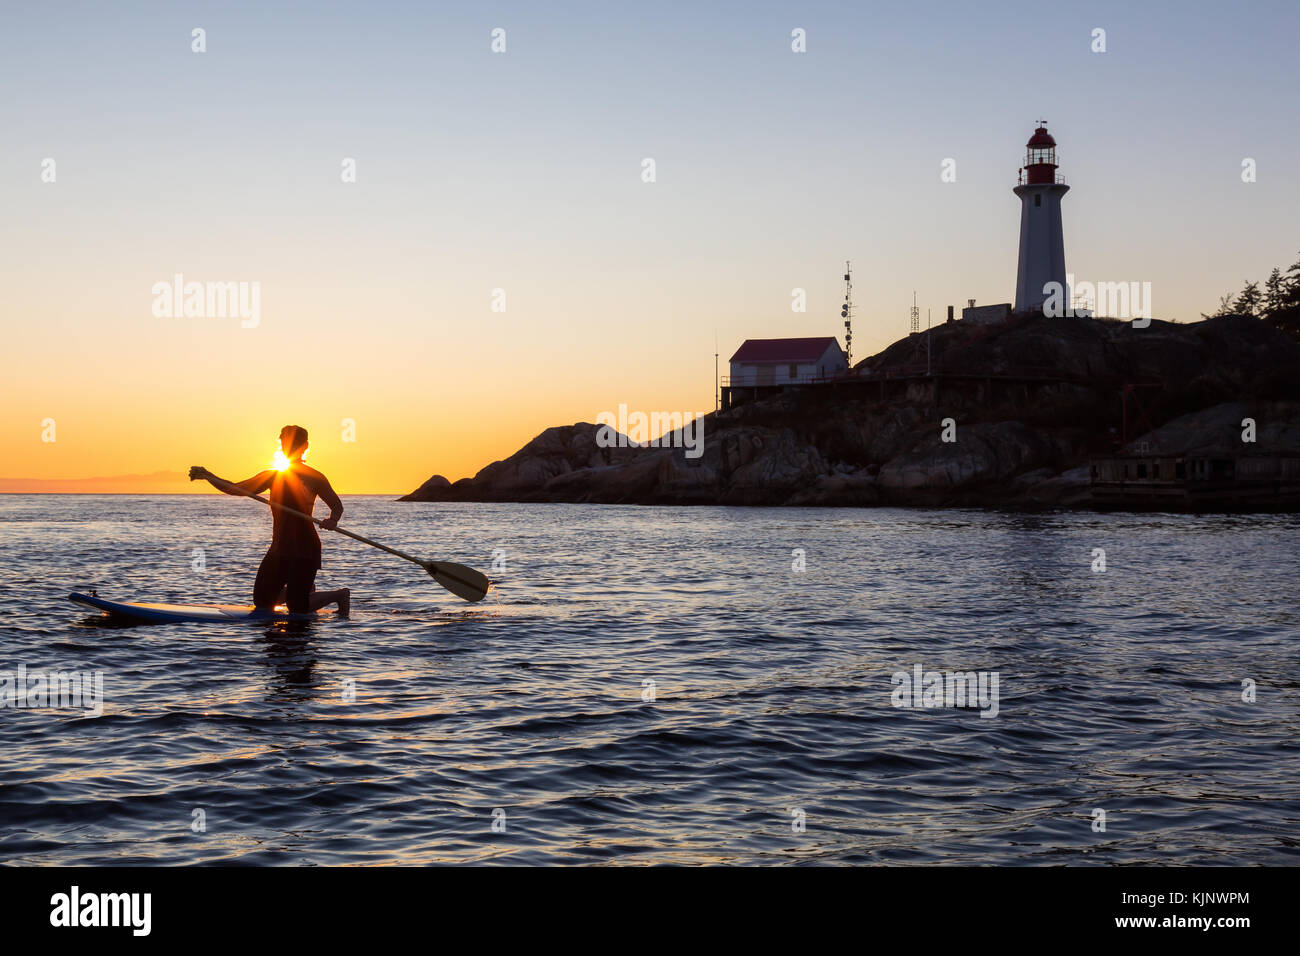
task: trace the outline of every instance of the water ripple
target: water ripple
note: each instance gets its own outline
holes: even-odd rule
[[[355,530],[422,554],[489,567],[498,548],[497,589],[482,606],[459,605],[418,571],[349,541],[329,541],[320,585],[353,587],[354,616],[297,629],[259,625],[114,626],[65,602],[67,591],[94,588],[112,598],[243,603],[268,530],[261,512],[215,497],[0,496],[0,668],[102,670],[103,716],[51,709],[0,709],[0,861],[42,865],[171,863],[315,865],[402,863],[1083,864],[1294,864],[1300,854],[1300,690],[1294,655],[1300,620],[1290,583],[1300,568],[1296,517],[1014,515],[991,512],[400,504],[375,497],[348,500]],[[971,707],[895,708],[893,674],[922,670],[998,672],[998,716]],[[1095,547],[1107,549],[1107,572],[1090,570]],[[192,570],[193,549],[204,549],[206,571]],[[803,549],[806,571],[793,571],[793,549]]]

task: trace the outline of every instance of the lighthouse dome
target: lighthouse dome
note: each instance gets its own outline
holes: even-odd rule
[[[1056,168],[1057,168],[1056,143],[1054,139],[1047,131],[1044,121],[1040,120],[1038,126],[1026,145],[1025,163],[1022,169],[1021,183],[1030,185],[1053,184],[1057,181]]]
[[[1031,148],[1036,147],[1053,147],[1057,144],[1054,139],[1047,131],[1045,127],[1041,126],[1035,129],[1033,136],[1028,141],[1026,146]]]

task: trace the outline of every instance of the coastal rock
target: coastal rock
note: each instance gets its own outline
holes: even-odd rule
[[[1019,490],[1018,499],[1021,504],[1033,508],[1068,507],[1088,502],[1090,494],[1090,469],[1085,465],[1070,469],[1058,475],[1042,477],[1042,480],[1034,480],[1030,475],[1018,480]],[[1034,472],[1034,477],[1043,476],[1046,470]]]
[[[1209,455],[1230,456],[1256,454],[1284,457],[1300,455],[1300,402],[1277,401],[1273,402],[1227,402],[1180,416],[1130,442],[1125,450],[1127,454],[1191,455]],[[1243,421],[1251,418],[1255,423],[1255,442],[1242,442]]]
[[[830,469],[816,447],[798,441],[793,432],[787,429],[776,431],[754,429],[724,439],[724,472],[728,477],[723,499],[725,503],[780,503],[823,476],[830,475]]]
[[[636,503],[648,500],[655,494],[662,460],[668,453],[665,449],[635,448],[634,455],[625,457],[620,465],[605,465],[568,471],[548,480],[525,497],[504,499],[494,498],[488,500],[532,500],[609,503]]]
[[[541,495],[550,482],[577,473],[592,477],[598,486],[602,478],[600,472],[613,466],[631,463],[644,448],[618,446],[618,438],[622,436],[624,445],[630,445],[625,436],[615,435],[614,447],[601,447],[596,440],[598,426],[591,423],[577,423],[570,426],[559,426],[548,428],[509,458],[488,464],[471,479],[462,479],[452,484],[436,475],[411,494],[398,500],[413,501],[477,500],[483,501],[542,500],[569,500],[545,498]],[[559,488],[577,487],[572,483],[560,482]],[[608,487],[602,494],[613,494]],[[634,477],[630,472],[625,479]]]
[[[793,506],[871,506],[881,502],[876,478],[864,469],[849,474],[837,473],[819,476],[811,486],[796,490],[787,503]]]
[[[413,492],[398,499],[400,501],[420,501],[445,500],[445,496],[451,487],[451,483],[443,475],[434,475]]]
[[[589,423],[578,423],[573,425],[548,428],[519,451],[505,460],[492,463],[479,471],[474,479],[475,484],[484,486],[501,495],[525,495],[539,489],[552,479],[579,469],[596,468],[613,464],[624,449],[599,447],[595,441],[597,426]]]
[[[883,465],[879,475],[879,486],[884,493],[903,493],[914,490],[933,491],[952,491],[974,483],[1000,483],[1019,472],[1044,466],[1051,458],[1053,447],[1040,433],[1019,422],[997,422],[957,426],[955,442],[942,442],[937,424],[933,434],[911,450]]]
[[[694,463],[687,459],[670,454],[661,455],[657,463],[656,481],[658,493],[670,499],[684,503],[693,502],[710,502],[715,499],[720,482],[718,472],[709,465]]]
[[[1194,453],[1300,455],[1300,343],[1258,319],[1228,316],[1190,324],[1153,321],[1146,329],[1115,320],[1018,318],[994,327],[948,323],[931,329],[928,356],[924,333],[908,336],[857,366],[864,374],[850,384],[788,389],[704,418],[702,454],[690,458],[683,447],[597,445],[598,426],[587,422],[548,428],[514,454],[452,484],[437,474],[402,501],[501,501],[850,506],[896,504],[1068,507],[1088,499],[1089,457],[1117,454],[1125,414],[1130,437],[1140,421],[1150,434],[1129,443],[1128,452]],[[941,420],[950,416],[957,422],[957,442],[941,442]],[[1242,418],[1256,418],[1257,442],[1241,443]],[[896,378],[906,387],[886,388]]]

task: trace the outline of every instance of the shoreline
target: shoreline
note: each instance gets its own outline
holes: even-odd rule
[[[909,335],[835,380],[759,390],[646,446],[589,421],[548,428],[512,455],[454,483],[437,474],[398,500],[804,506],[978,507],[1017,510],[1154,511],[1227,513],[1300,511],[1300,342],[1261,320],[1229,315],[1187,325],[1158,321],[1141,328],[1114,321],[1023,316],[994,326],[952,322],[934,328],[928,346]],[[912,364],[918,350],[932,351],[933,371],[917,375]],[[1031,365],[1037,373],[1017,378],[1013,370]],[[1149,390],[1135,398],[1133,382]],[[688,428],[699,443],[685,441]]]

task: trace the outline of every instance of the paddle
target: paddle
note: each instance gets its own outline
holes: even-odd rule
[[[331,530],[421,566],[438,584],[457,596],[469,602],[478,602],[485,597],[490,586],[489,579],[479,571],[464,565],[443,561],[423,560],[335,525]],[[323,527],[323,520],[258,495],[240,490],[241,494],[288,513],[310,520],[315,524]],[[231,487],[239,488],[234,483],[226,482]]]

